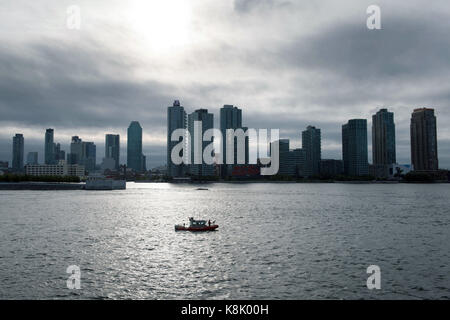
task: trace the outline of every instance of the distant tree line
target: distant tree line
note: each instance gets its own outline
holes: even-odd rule
[[[21,174],[5,174],[0,176],[0,182],[57,182],[78,183],[82,180],[77,176],[56,176],[50,175],[36,176]]]
[[[404,181],[409,182],[415,182],[430,183],[436,181],[450,181],[450,176],[449,171],[445,170],[440,170],[436,171],[412,171],[403,176]]]

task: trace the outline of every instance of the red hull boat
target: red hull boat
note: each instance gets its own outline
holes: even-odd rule
[[[177,231],[191,231],[195,232],[208,231],[213,231],[217,229],[218,227],[218,225],[214,225],[202,227],[188,227],[177,225],[175,227],[176,232]]]
[[[211,231],[215,231],[219,226],[215,224],[205,220],[195,220],[192,218],[189,219],[190,223],[191,224],[187,227],[184,225],[175,225],[175,231],[185,231],[200,232]]]

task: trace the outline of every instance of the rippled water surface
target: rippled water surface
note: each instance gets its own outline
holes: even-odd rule
[[[450,184],[417,185],[413,184],[210,184],[207,191],[196,190],[195,185],[147,184],[128,183],[126,191],[0,191],[0,299],[81,298],[124,299],[381,299],[450,298]],[[186,221],[189,216],[214,220],[220,225],[219,231],[199,234],[174,231],[174,224]],[[381,290],[369,291],[366,286],[366,268],[373,264],[381,266]],[[66,286],[68,265],[78,265],[81,269],[81,290],[69,290]]]

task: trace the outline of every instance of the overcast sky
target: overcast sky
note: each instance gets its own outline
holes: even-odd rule
[[[71,135],[79,135],[83,140],[96,142],[98,163],[104,157],[104,133],[121,134],[121,159],[126,160],[126,130],[131,120],[139,120],[144,130],[143,149],[150,167],[165,164],[166,130],[166,108],[177,98],[189,112],[202,107],[213,112],[218,125],[219,108],[226,103],[242,107],[244,125],[254,128],[280,128],[280,137],[291,139],[291,148],[301,147],[301,132],[309,124],[322,129],[322,157],[341,159],[341,126],[350,118],[368,118],[369,158],[371,162],[371,115],[383,106],[395,112],[398,163],[410,163],[409,123],[412,109],[423,106],[435,108],[438,121],[438,148],[441,167],[450,168],[450,3],[446,0],[420,1],[416,0],[402,1],[331,0],[309,1],[267,0],[104,0],[89,1],[39,0],[0,0],[0,160],[11,161],[12,138],[15,133],[23,133],[25,138],[25,152],[38,151],[43,162],[45,128],[55,128],[55,140],[68,152]],[[381,7],[382,30],[370,30],[366,28],[367,7],[374,3]],[[80,30],[67,28],[67,7],[77,5],[81,10]]]

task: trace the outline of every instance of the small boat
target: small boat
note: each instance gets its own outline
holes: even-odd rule
[[[206,188],[198,188],[196,190],[203,191],[207,191],[210,189]]]
[[[195,232],[210,231],[215,231],[218,227],[219,226],[215,224],[215,221],[211,222],[212,221],[200,220],[196,220],[193,217],[189,218],[190,225],[187,228],[184,224],[182,225],[175,225],[175,231],[191,231]]]

